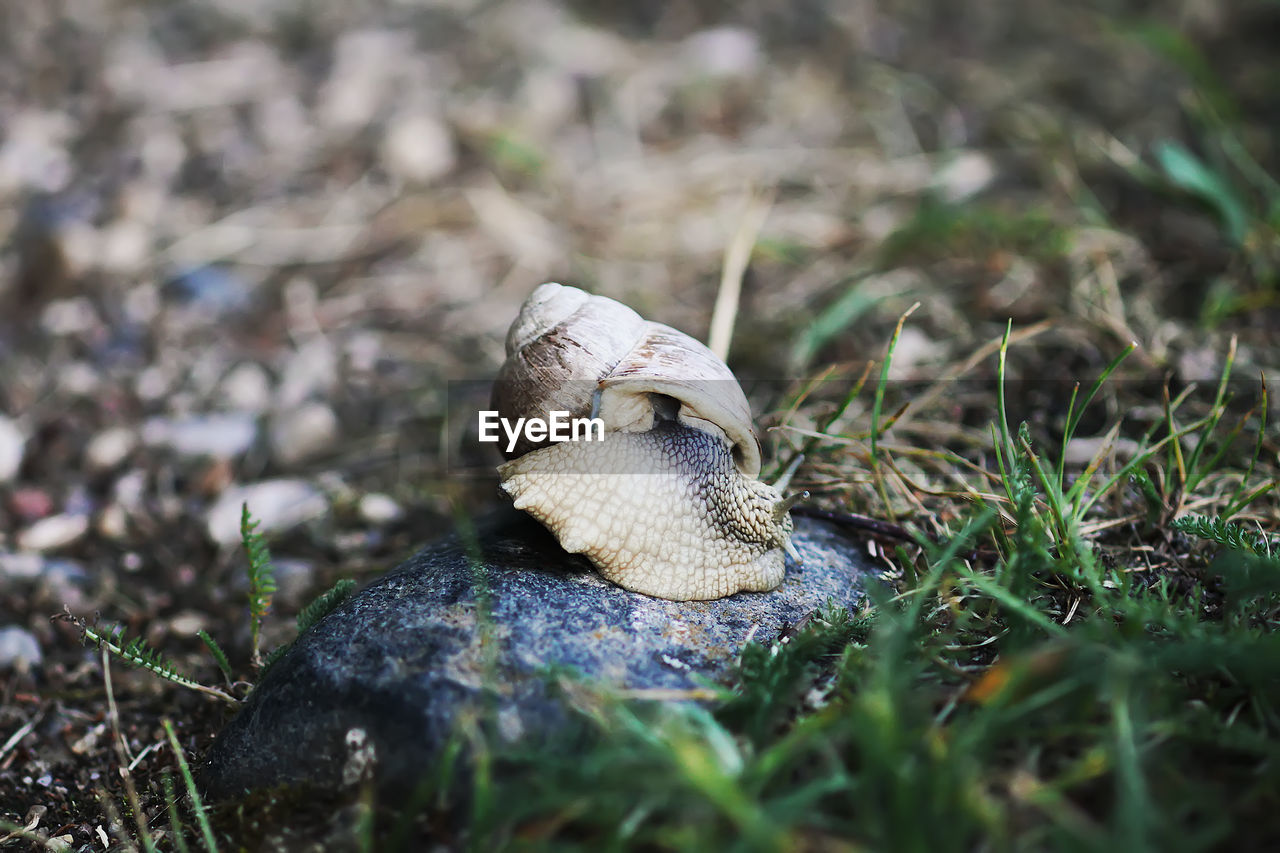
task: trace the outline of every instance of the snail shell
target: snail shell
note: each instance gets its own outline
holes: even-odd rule
[[[567,551],[586,555],[605,578],[633,591],[679,600],[718,598],[744,590],[760,591],[775,588],[784,577],[784,550],[790,550],[789,504],[776,489],[758,480],[762,457],[745,396],[728,367],[700,342],[668,326],[648,321],[619,302],[553,283],[539,286],[524,304],[506,339],[507,358],[494,384],[493,406],[502,418],[547,417],[552,410],[568,411],[571,417],[599,417],[604,423],[604,441],[518,442],[499,469],[502,486],[517,507],[530,513],[553,533]]]

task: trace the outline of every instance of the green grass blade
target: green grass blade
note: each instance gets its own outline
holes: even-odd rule
[[[893,356],[903,327],[908,317],[921,305],[917,301],[900,316],[886,351],[875,393],[871,418],[870,453],[870,462],[874,481],[886,515],[892,521],[895,517],[884,483],[884,479],[879,452],[879,446],[881,419],[885,391]]]
[[[197,632],[198,637],[202,640],[210,652],[222,673],[226,684],[230,685],[233,680],[231,668],[227,656],[220,646],[209,633],[203,629]]]
[[[1186,489],[1193,490],[1208,472],[1200,469],[1199,461],[1225,411],[1228,383],[1237,352],[1237,337],[1233,334],[1229,347],[1228,352],[1215,394],[1215,398],[1205,423],[1205,427],[1200,433],[1194,449],[1186,461],[1187,481]]]
[[[170,824],[173,834],[173,843],[177,853],[189,853],[189,848],[187,844],[178,808],[177,795],[171,773],[166,769],[161,776],[161,783]]]
[[[1156,143],[1154,154],[1168,182],[1174,187],[1199,199],[1210,207],[1218,216],[1227,235],[1235,245],[1241,246],[1248,231],[1249,215],[1246,207],[1228,181],[1210,168],[1176,140],[1167,139]]]
[[[1059,625],[1029,602],[1013,594],[1009,590],[981,572],[967,568],[961,565],[959,577],[967,584],[995,601],[1006,609],[1016,614],[1029,623],[1039,628],[1052,637],[1065,637],[1067,633],[1066,629]]]
[[[200,828],[207,853],[217,853],[218,848],[206,808],[200,795],[171,721],[166,718],[162,723],[176,760]]]

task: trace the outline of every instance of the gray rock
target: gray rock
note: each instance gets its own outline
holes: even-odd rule
[[[863,600],[863,581],[873,570],[859,547],[826,523],[798,517],[795,543],[805,564],[789,564],[785,584],[770,593],[744,593],[711,602],[673,602],[626,591],[601,579],[582,558],[566,555],[539,525],[511,510],[480,525],[476,540],[482,556],[474,568],[457,537],[423,551],[351,597],[308,632],[269,670],[239,713],[218,736],[200,771],[207,794],[220,799],[258,788],[299,783],[337,790],[369,761],[379,786],[390,792],[410,790],[464,712],[492,713],[501,737],[547,736],[571,717],[546,671],[574,672],[599,686],[635,690],[686,690],[704,686],[703,678],[723,680],[748,640],[770,644],[807,615],[830,602],[853,610]],[[476,590],[487,590],[489,618],[483,617]]]

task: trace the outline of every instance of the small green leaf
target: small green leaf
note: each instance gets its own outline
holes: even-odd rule
[[[1213,208],[1219,217],[1230,239],[1237,245],[1241,245],[1248,230],[1249,216],[1244,205],[1230,185],[1219,175],[1178,142],[1171,140],[1163,140],[1156,145],[1154,154],[1167,179],[1173,186],[1198,198]]]
[[[803,333],[793,350],[792,363],[799,367],[806,366],[824,346],[882,301],[884,297],[870,295],[864,286],[866,279],[859,277],[846,281],[848,287],[834,302],[816,316]]]
[[[258,522],[253,520],[246,502],[242,506],[242,512],[240,529],[242,545],[248,560],[249,600],[251,627],[252,660],[255,666],[259,666],[261,661],[260,646],[261,628],[264,616],[269,610],[277,588],[270,553],[261,534],[257,532]]]
[[[345,600],[356,587],[355,580],[344,578],[336,582],[330,589],[323,593],[306,606],[298,615],[296,621],[299,634],[303,633],[323,618]]]
[[[227,656],[213,637],[203,630],[199,630],[198,633],[199,638],[205,643],[223,674],[228,684],[233,681],[231,669]]]

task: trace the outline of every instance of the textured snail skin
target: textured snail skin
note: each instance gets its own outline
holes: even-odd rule
[[[784,547],[792,530],[790,516],[775,511],[783,497],[767,483],[740,475],[727,443],[713,434],[674,422],[663,422],[646,432],[607,432],[604,442],[550,445],[499,466],[503,489],[514,498],[514,506],[531,514],[555,534],[565,550],[586,555],[605,578],[630,590],[673,600],[703,600],[723,597],[741,591],[765,591],[777,587],[784,578]]]

